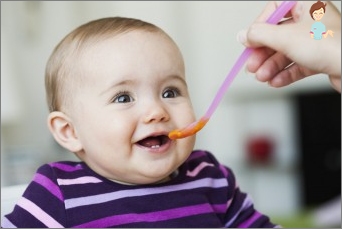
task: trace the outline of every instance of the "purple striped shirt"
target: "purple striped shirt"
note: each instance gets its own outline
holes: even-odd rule
[[[270,221],[268,217],[255,210],[249,196],[241,191],[236,183],[234,175],[230,169],[218,163],[211,153],[204,151],[194,151],[187,160],[179,169],[178,175],[173,179],[162,184],[144,185],[133,186],[115,183],[95,173],[84,162],[59,162],[47,164],[40,167],[26,190],[12,212],[4,217],[2,221],[2,227],[52,227],[56,228],[65,227],[90,227],[94,228],[115,227],[244,227],[276,227]]]

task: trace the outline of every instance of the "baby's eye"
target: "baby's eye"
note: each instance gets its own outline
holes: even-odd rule
[[[134,99],[126,92],[120,92],[114,97],[113,102],[116,103],[128,103],[134,101]]]
[[[178,89],[174,88],[169,88],[165,90],[162,95],[163,98],[174,98],[180,95],[180,91]]]

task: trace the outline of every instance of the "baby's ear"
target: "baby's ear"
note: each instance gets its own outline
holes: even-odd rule
[[[81,142],[78,137],[75,129],[70,119],[67,115],[62,112],[56,111],[49,113],[48,120],[48,127],[55,139],[60,145],[72,152],[76,153],[82,150],[83,148]]]

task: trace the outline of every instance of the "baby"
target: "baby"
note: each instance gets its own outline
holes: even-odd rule
[[[184,62],[180,51],[175,43],[164,31],[152,24],[131,18],[113,17],[95,20],[81,26],[66,36],[53,51],[46,68],[46,88],[49,110],[48,127],[57,142],[69,151],[74,153],[81,161],[77,162],[63,161],[46,164],[40,167],[11,214],[6,215],[2,221],[2,227],[165,227],[274,227],[268,217],[255,210],[250,197],[239,189],[233,173],[229,168],[219,163],[212,154],[206,151],[194,150],[195,136],[173,141],[167,137],[170,131],[187,125],[195,121],[195,117],[186,83]]]

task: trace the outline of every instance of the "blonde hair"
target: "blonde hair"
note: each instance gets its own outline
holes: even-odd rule
[[[45,73],[45,84],[46,94],[49,111],[60,111],[65,106],[71,103],[72,90],[76,89],[76,85],[80,82],[76,80],[82,72],[78,68],[77,62],[78,58],[86,48],[95,43],[107,38],[130,31],[138,29],[150,32],[159,32],[165,35],[171,39],[163,30],[153,24],[136,19],[120,17],[109,17],[91,21],[77,28],[67,35],[54,49],[47,63]]]

